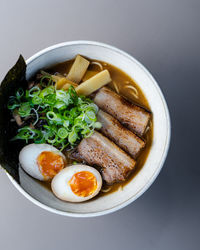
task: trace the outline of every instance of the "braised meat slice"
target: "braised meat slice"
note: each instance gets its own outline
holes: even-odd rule
[[[124,181],[128,176],[134,168],[136,163],[134,159],[133,159],[126,153],[115,144],[107,138],[98,132],[94,132],[91,136],[82,140],[75,151],[71,154],[74,159],[82,160],[86,161],[89,165],[98,166],[101,170],[102,176],[105,182],[110,185],[114,183]]]
[[[98,111],[97,117],[98,121],[102,124],[101,132],[115,143],[121,148],[128,153],[135,159],[139,155],[140,151],[144,148],[145,144],[145,142],[140,138],[132,132],[126,128],[116,119],[107,113],[101,110]]]
[[[143,108],[133,104],[129,102],[128,101],[111,90],[105,87],[102,87],[96,94],[94,98],[94,102],[104,111],[108,113],[114,117],[122,123],[122,124],[133,132],[137,133],[140,137],[143,135],[149,122],[151,116],[150,112],[149,112]]]

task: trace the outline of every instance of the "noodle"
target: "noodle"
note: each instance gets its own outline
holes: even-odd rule
[[[136,95],[134,91],[130,91],[130,95],[131,93],[137,100],[139,98],[138,95]]]
[[[143,133],[147,133],[147,132],[150,128],[150,126],[147,126],[145,132]]]
[[[123,186],[121,184],[118,189],[118,191],[123,191]]]
[[[103,70],[103,67],[101,63],[97,62],[91,62],[91,65],[95,65],[99,66],[100,70]]]
[[[151,128],[152,126],[152,121],[150,120],[147,127],[146,128],[144,133],[146,134]],[[149,134],[147,134],[147,137],[149,137]]]
[[[119,88],[116,82],[114,81],[112,81],[114,87],[117,93],[119,94]]]
[[[101,189],[101,192],[105,193],[109,192],[112,188],[111,185],[110,187],[104,188]]]
[[[128,88],[132,89],[135,93],[137,95],[139,95],[137,89],[133,86],[127,85],[129,86],[125,86],[124,88]]]
[[[63,77],[63,75],[58,72],[55,72],[54,75],[56,76]]]
[[[138,91],[135,87],[130,85],[127,85],[123,87],[125,88],[133,90],[130,92],[137,100],[139,98],[139,94]]]

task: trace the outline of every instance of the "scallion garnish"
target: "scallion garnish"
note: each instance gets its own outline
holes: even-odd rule
[[[70,87],[67,91],[63,90],[56,90],[52,84],[53,82],[50,76],[43,76],[40,81],[39,85],[33,87],[29,90],[18,89],[15,95],[10,97],[7,107],[13,112],[17,113],[23,119],[25,119],[26,126],[19,129],[17,135],[12,139],[15,140],[19,139],[27,141],[26,142],[32,141],[35,143],[48,143],[61,149],[61,150],[68,146],[73,147],[83,138],[91,135],[95,128],[100,128],[101,124],[97,120],[96,115],[98,111],[98,107],[89,98],[82,96],[78,96],[73,86]],[[27,126],[27,121],[29,121],[29,126]]]

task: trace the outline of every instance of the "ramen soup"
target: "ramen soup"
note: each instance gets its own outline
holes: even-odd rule
[[[13,143],[20,142],[19,163],[24,170],[41,184],[50,189],[58,199],[70,202],[83,202],[96,196],[108,194],[121,188],[129,182],[134,180],[134,176],[140,171],[148,156],[152,142],[153,132],[152,114],[147,100],[136,82],[124,72],[114,66],[104,62],[91,59],[78,55],[75,59],[67,61],[46,69],[42,69],[28,83],[26,87],[17,89],[14,95],[10,96],[7,106],[11,113],[15,135],[12,139]]]

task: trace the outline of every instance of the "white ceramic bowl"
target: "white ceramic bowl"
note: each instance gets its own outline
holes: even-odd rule
[[[163,165],[167,155],[170,139],[170,119],[168,109],[162,93],[157,83],[148,71],[134,58],[126,53],[116,48],[109,45],[97,42],[87,41],[73,41],[59,44],[49,47],[37,53],[26,61],[27,63],[27,79],[36,73],[39,69],[53,65],[57,63],[65,61],[74,57],[78,54],[81,54],[91,58],[104,61],[114,65],[121,69],[134,79],[138,83],[149,102],[153,115],[154,124],[153,129],[153,144],[146,162],[143,167],[133,180],[126,185],[124,189],[84,203],[76,204],[65,202],[58,199],[49,191],[39,184],[20,169],[20,185],[8,175],[9,178],[14,185],[24,196],[37,205],[47,210],[57,214],[75,217],[88,217],[104,215],[119,210],[134,201],[146,191],[157,177]]]

